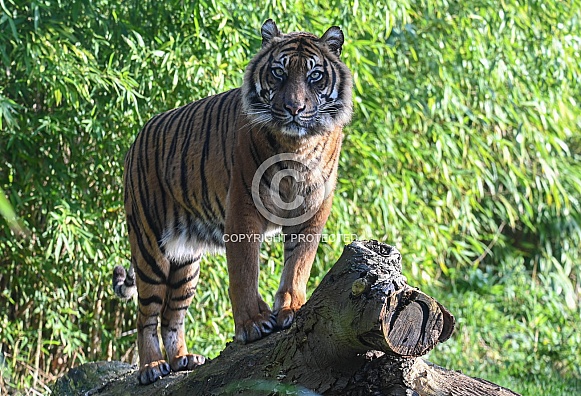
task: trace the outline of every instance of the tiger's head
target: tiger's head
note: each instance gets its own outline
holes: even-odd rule
[[[262,27],[262,49],[250,62],[246,70],[242,87],[244,111],[251,125],[262,127],[291,136],[301,137],[318,134],[343,126],[350,121],[352,113],[352,79],[350,71],[340,59],[344,37],[340,28],[335,26],[328,29],[322,37],[303,32],[281,33],[274,22],[269,18]]]

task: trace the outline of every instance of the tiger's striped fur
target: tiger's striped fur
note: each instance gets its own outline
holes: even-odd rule
[[[332,27],[321,37],[302,32],[282,34],[271,19],[262,26],[263,46],[247,67],[242,87],[200,100],[158,115],[150,120],[136,138],[125,159],[125,205],[131,250],[131,267],[127,273],[121,266],[114,270],[113,280],[115,292],[126,299],[138,291],[138,346],[140,361],[139,381],[144,384],[153,382],[170,371],[189,370],[204,362],[204,357],[187,353],[184,337],[184,317],[194,295],[199,276],[201,258],[204,253],[226,251],[236,341],[247,342],[257,340],[276,329],[290,327],[296,311],[305,303],[307,281],[318,244],[319,237],[330,211],[332,195],[322,196],[322,182],[334,188],[344,125],[349,122],[352,111],[350,72],[340,59],[344,35],[338,27]],[[258,282],[260,239],[237,241],[225,237],[235,235],[263,235],[279,231],[285,235],[284,268],[272,311],[259,295]],[[296,217],[315,207],[312,216],[298,225],[277,224],[260,213],[253,199],[252,193],[258,193],[266,209],[280,218]],[[280,153],[292,153],[296,161],[282,160],[264,173],[257,190],[253,190],[253,177],[263,162]],[[285,202],[302,197],[302,205],[296,208],[280,208],[267,191],[277,181]],[[276,171],[291,170],[301,177],[276,179]],[[168,360],[163,359],[157,333],[161,315],[161,334]]]

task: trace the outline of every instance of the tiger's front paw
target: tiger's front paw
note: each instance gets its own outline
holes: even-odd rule
[[[298,309],[286,308],[282,308],[282,309],[275,311],[276,322],[276,326],[280,329],[285,329],[290,327],[293,322],[295,318],[295,314]]]
[[[205,363],[206,359],[204,356],[196,354],[185,354],[187,355],[175,356],[171,361],[171,368],[174,372],[188,370],[192,370],[197,367]]]
[[[152,383],[156,381],[162,377],[168,375],[170,372],[170,365],[164,360],[158,360],[145,365],[139,369],[138,377],[141,385],[147,385]]]
[[[296,315],[296,312],[304,305],[306,298],[304,293],[280,292],[279,290],[275,298],[274,313],[276,320],[276,326],[280,329],[285,329],[290,327],[294,320]]]
[[[271,333],[275,330],[276,319],[266,304],[263,304],[259,313],[243,321],[236,321],[236,331],[235,338],[236,340],[245,344],[251,342],[258,340]]]

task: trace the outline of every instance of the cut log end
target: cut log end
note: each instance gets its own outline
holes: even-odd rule
[[[440,304],[435,300],[417,289],[405,288],[390,296],[381,315],[382,331],[391,352],[401,356],[420,356],[425,354],[435,346],[438,342],[442,342],[449,338],[453,330],[455,322],[454,317]]]
[[[383,244],[376,241],[358,241],[347,247],[343,257],[350,266],[336,266],[340,276],[333,277],[335,283],[342,279],[350,281],[350,298],[353,304],[350,308],[358,320],[352,321],[357,338],[364,346],[400,356],[416,357],[426,354],[438,343],[447,340],[453,332],[455,321],[453,316],[436,300],[417,289],[410,287],[401,272],[401,254],[395,247]],[[349,306],[342,304],[337,304],[345,309]],[[337,314],[348,316],[344,311]]]

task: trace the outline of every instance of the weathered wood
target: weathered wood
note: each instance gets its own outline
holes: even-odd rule
[[[513,395],[518,395],[517,393],[485,380],[478,378],[474,378],[468,377],[459,372],[447,370],[421,359],[415,359],[414,363],[404,374],[406,385],[413,389],[423,396],[460,396]]]
[[[297,314],[295,322],[289,329],[248,345],[230,343],[217,358],[188,374],[173,374],[149,386],[140,386],[134,374],[100,387],[92,394],[113,395],[137,393],[141,395],[184,395],[271,394],[290,388],[304,390],[303,394],[350,395],[515,395],[510,391],[485,381],[471,378],[430,364],[418,357],[451,336],[454,326],[454,318],[444,307],[431,297],[408,285],[401,271],[401,255],[395,248],[374,241],[353,243],[346,247],[340,259],[324,278],[307,303]]]

